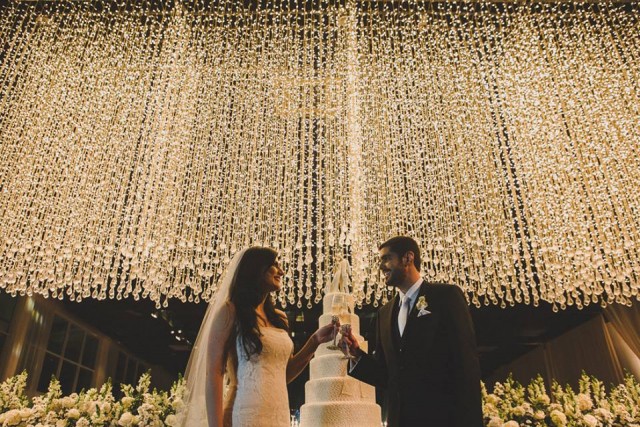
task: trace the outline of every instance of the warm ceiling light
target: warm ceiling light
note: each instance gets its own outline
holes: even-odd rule
[[[200,6],[184,2],[169,10],[152,8],[151,2],[75,2],[11,3],[0,12],[0,271],[0,285],[10,292],[70,299],[144,297],[165,305],[167,299],[209,300],[229,257],[247,245],[267,245],[279,250],[287,274],[279,298],[282,305],[318,301],[337,261],[350,253],[357,302],[378,304],[390,296],[377,271],[376,246],[391,235],[408,234],[417,237],[424,251],[423,273],[428,280],[459,284],[475,305],[552,302],[560,306],[631,301],[639,296],[640,189],[640,30],[638,4],[421,2],[275,1],[248,9],[238,0]]]

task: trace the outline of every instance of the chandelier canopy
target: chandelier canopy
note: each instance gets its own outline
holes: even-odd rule
[[[640,8],[634,3],[523,3],[278,0],[249,4],[241,0],[208,3],[207,2],[13,1],[0,12],[0,287],[9,292],[70,299],[144,297],[161,304],[172,298],[208,301],[230,256],[247,245],[266,245],[278,250],[288,274],[278,298],[283,305],[318,302],[338,263],[349,257],[356,300],[362,304],[385,302],[389,296],[377,268],[377,245],[400,233],[416,237],[423,251],[423,273],[428,280],[458,284],[474,305],[552,302],[562,309],[568,305],[627,303],[639,298],[640,282]]]

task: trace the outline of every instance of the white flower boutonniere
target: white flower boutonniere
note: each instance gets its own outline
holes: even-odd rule
[[[429,307],[425,297],[426,296],[420,296],[417,302],[416,303],[416,307],[419,311],[417,317],[421,317],[425,315],[431,314],[431,312],[425,308]]]
[[[420,310],[427,308],[428,304],[426,300],[425,296],[420,296],[417,301],[416,303],[416,307]]]

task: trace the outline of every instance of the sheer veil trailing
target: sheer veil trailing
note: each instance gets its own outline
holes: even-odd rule
[[[189,359],[185,374],[185,407],[179,417],[179,427],[203,427],[208,426],[207,417],[207,400],[214,398],[207,395],[206,389],[208,357],[207,344],[213,340],[218,341],[220,346],[225,344],[222,339],[211,336],[212,323],[217,314],[228,300],[230,296],[230,288],[235,278],[238,266],[247,249],[245,249],[235,255],[229,264],[226,271],[223,275],[216,292],[210,301]]]

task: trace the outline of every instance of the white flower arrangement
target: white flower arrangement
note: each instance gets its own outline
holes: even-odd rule
[[[24,394],[28,374],[23,373],[0,383],[0,427],[177,427],[180,413],[184,408],[185,383],[181,377],[168,392],[154,390],[149,392],[150,377],[148,373],[141,376],[137,386],[122,385],[123,396],[119,401],[114,398],[110,381],[103,385],[99,390],[94,388],[67,396],[62,396],[60,384],[55,378],[51,381],[47,393],[29,400]],[[608,395],[601,381],[583,374],[577,394],[569,386],[563,387],[554,382],[551,387],[551,397],[547,392],[543,379],[539,375],[526,388],[510,377],[503,383],[496,383],[492,393],[488,393],[485,384],[481,385],[483,401],[484,423],[485,427],[640,427],[640,382],[630,375],[626,376],[624,383],[614,387]]]
[[[7,412],[13,409],[20,409],[25,407],[29,400],[24,395],[24,389],[26,388],[27,376],[26,371],[18,375],[8,379],[0,385],[0,414]]]
[[[567,424],[567,417],[564,413],[559,410],[553,410],[550,414],[551,422],[552,420],[553,425],[560,427],[566,426]]]
[[[543,427],[640,427],[640,382],[631,375],[626,375],[624,383],[614,388],[607,394],[603,383],[596,378],[583,374],[579,382],[579,389],[577,393],[568,386],[563,387],[554,381],[551,387],[551,395],[547,394],[547,390],[541,375],[533,380],[526,388],[509,377],[504,383],[496,383],[492,393],[488,393],[486,387],[482,384],[484,423],[486,427],[513,427],[520,426]]]
[[[118,402],[112,394],[112,387],[110,380],[98,390],[94,388],[67,396],[62,396],[60,384],[54,377],[46,394],[32,398],[31,403],[24,393],[28,374],[24,373],[8,379],[0,385],[0,427],[122,427],[154,427],[177,427],[176,408],[183,408],[184,379],[180,378],[172,387],[170,393],[154,390],[149,392],[150,376],[147,372],[142,375],[136,387],[129,385],[122,385],[123,396]]]

